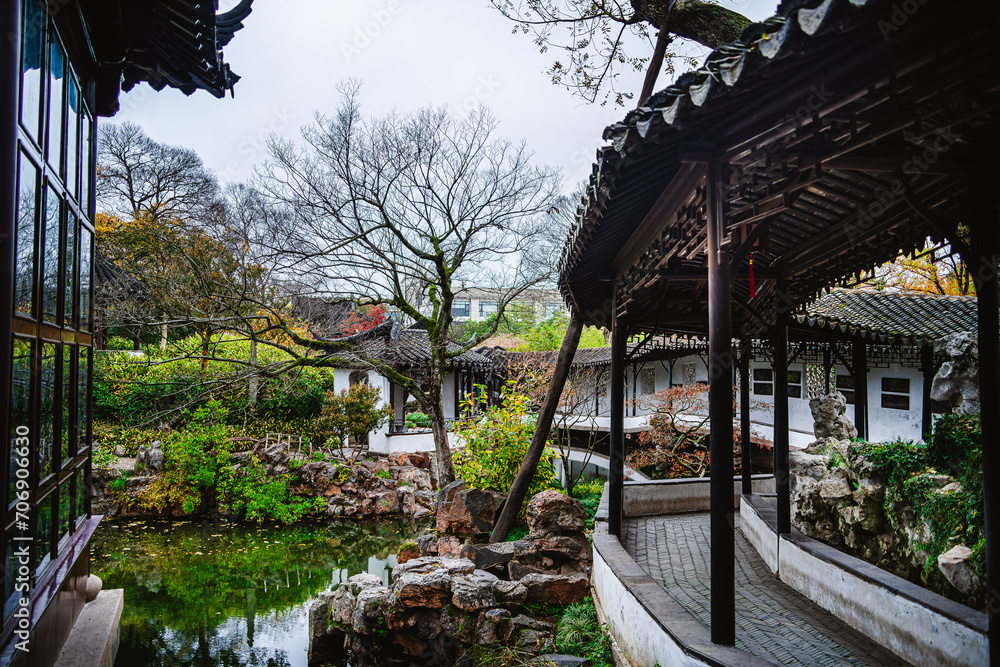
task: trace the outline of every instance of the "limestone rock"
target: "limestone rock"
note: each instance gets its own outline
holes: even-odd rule
[[[845,415],[847,403],[846,398],[839,391],[811,399],[809,405],[814,421],[814,434],[817,439],[834,437],[839,440],[848,440],[857,437],[857,429]]]
[[[428,469],[431,467],[431,456],[429,452],[416,452],[408,454],[408,459],[411,465],[417,468]]]
[[[532,573],[524,576],[520,580],[527,590],[528,601],[557,604],[568,604],[582,599],[589,593],[589,579],[585,574],[563,575]]]
[[[977,336],[970,332],[948,335],[935,342],[935,354],[946,358],[934,378],[931,390],[931,398],[938,401],[947,401],[952,407],[952,412],[968,414],[980,412],[979,381],[979,356]]]
[[[958,590],[965,595],[972,595],[979,587],[981,582],[967,562],[972,555],[972,550],[964,545],[958,545],[939,555],[937,561],[938,568],[949,582]]]
[[[351,626],[355,607],[355,597],[347,586],[339,586],[333,593],[328,602],[329,616],[331,622],[335,625],[342,627],[346,627]]]
[[[376,621],[380,615],[380,602],[387,589],[381,587],[377,588],[368,588],[358,592],[351,620],[352,629],[358,634],[370,634],[376,630]]]
[[[500,542],[480,545],[464,545],[461,549],[461,557],[471,559],[478,569],[486,570],[506,565],[515,555],[514,542]]]
[[[550,489],[537,494],[529,501],[527,509],[527,520],[530,535],[534,537],[544,537],[552,535],[559,535],[584,531],[585,524],[585,512],[581,503],[577,500],[555,490]]]
[[[119,445],[115,447],[114,451],[114,455],[118,457],[125,457],[126,454],[124,449],[122,445]]]
[[[378,576],[365,572],[353,576],[349,578],[345,585],[348,591],[353,595],[358,595],[361,591],[373,588],[378,588],[383,586],[382,580]]]
[[[590,561],[592,557],[591,545],[582,534],[571,536],[556,536],[541,538],[534,540],[539,552],[547,556],[577,561]]]
[[[825,500],[829,502],[836,502],[848,499],[853,499],[853,493],[849,481],[847,471],[841,468],[836,468],[828,472],[830,473],[818,483],[818,491],[820,496]]]
[[[415,607],[441,608],[449,602],[451,597],[451,577],[446,569],[440,568],[426,573],[407,572],[398,577],[390,590],[387,605],[400,610]]]
[[[473,562],[467,559],[459,559],[439,557],[421,557],[393,567],[392,575],[394,580],[407,573],[427,573],[437,571],[442,571],[454,575],[470,574],[476,569]]]
[[[407,467],[400,470],[397,476],[397,479],[401,485],[406,484],[411,486],[415,489],[422,490],[431,490],[431,481],[428,473],[418,468],[411,467]]]
[[[477,629],[477,640],[479,644],[487,645],[502,641],[508,633],[510,625],[511,613],[504,609],[489,609],[480,616]]]
[[[392,452],[387,455],[388,464],[391,466],[404,466],[408,464],[409,458],[407,452]]]
[[[439,501],[437,510],[436,527],[439,533],[462,535],[486,534],[492,530],[499,503],[498,497],[489,491],[475,489],[463,490],[449,492],[450,499],[443,502]]]
[[[451,586],[452,590],[452,603],[461,610],[471,612],[489,608],[495,606],[497,601],[494,592],[494,588],[498,580],[496,576],[480,570],[467,575],[459,575],[452,578]]]
[[[499,580],[495,586],[495,595],[500,602],[507,603],[523,603],[527,598],[527,588],[519,581],[513,581]]]
[[[404,564],[409,561],[420,557],[421,553],[420,547],[416,544],[411,542],[403,545],[399,550],[397,557],[397,564]]]

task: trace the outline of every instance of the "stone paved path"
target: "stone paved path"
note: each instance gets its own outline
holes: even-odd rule
[[[907,664],[896,657],[777,579],[738,529],[736,535],[736,587],[737,647],[761,658],[783,665],[854,665],[893,666]],[[627,551],[645,571],[706,626],[710,626],[710,564],[709,515],[705,513],[635,518],[625,520],[623,542]]]

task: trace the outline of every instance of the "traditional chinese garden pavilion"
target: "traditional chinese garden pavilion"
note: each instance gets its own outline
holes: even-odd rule
[[[711,638],[716,644],[733,645],[735,635],[734,606],[733,441],[732,377],[739,356],[731,341],[771,340],[775,373],[775,466],[779,533],[791,531],[788,467],[787,349],[790,320],[826,290],[894,258],[923,248],[928,238],[959,254],[975,273],[977,289],[989,591],[1000,587],[1000,546],[994,539],[1000,506],[996,441],[1000,435],[1000,348],[997,285],[997,112],[1000,105],[995,8],[983,2],[961,7],[943,0],[784,0],[775,17],[747,28],[739,41],[714,50],[700,69],[686,74],[604,132],[611,145],[600,151],[579,218],[562,256],[560,286],[567,301],[586,324],[610,326],[612,337],[610,533],[621,533],[624,393],[627,341],[668,334],[709,336],[712,487],[711,534]],[[1000,618],[990,604],[990,652],[992,664],[1000,664]]]

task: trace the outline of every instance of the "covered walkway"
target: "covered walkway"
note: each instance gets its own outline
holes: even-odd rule
[[[755,550],[737,529],[736,537],[736,647],[768,662],[783,665],[817,666],[822,665],[906,665],[902,661],[776,578]],[[710,624],[711,599],[709,584],[711,567],[709,513],[688,513],[675,515],[630,518],[623,522],[622,544],[637,564],[670,594],[679,603],[706,626]]]

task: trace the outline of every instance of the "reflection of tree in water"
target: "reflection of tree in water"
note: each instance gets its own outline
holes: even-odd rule
[[[124,588],[127,602],[121,622],[121,663],[137,667],[200,667],[204,665],[269,665],[288,667],[297,661],[288,657],[299,650],[303,657],[308,643],[308,621],[304,603],[319,593],[374,565],[375,574],[387,579],[397,548],[425,530],[426,526],[405,522],[340,523],[261,528],[205,522],[200,525],[193,523],[136,522],[102,527],[92,544],[93,571],[104,579],[106,588]]]

